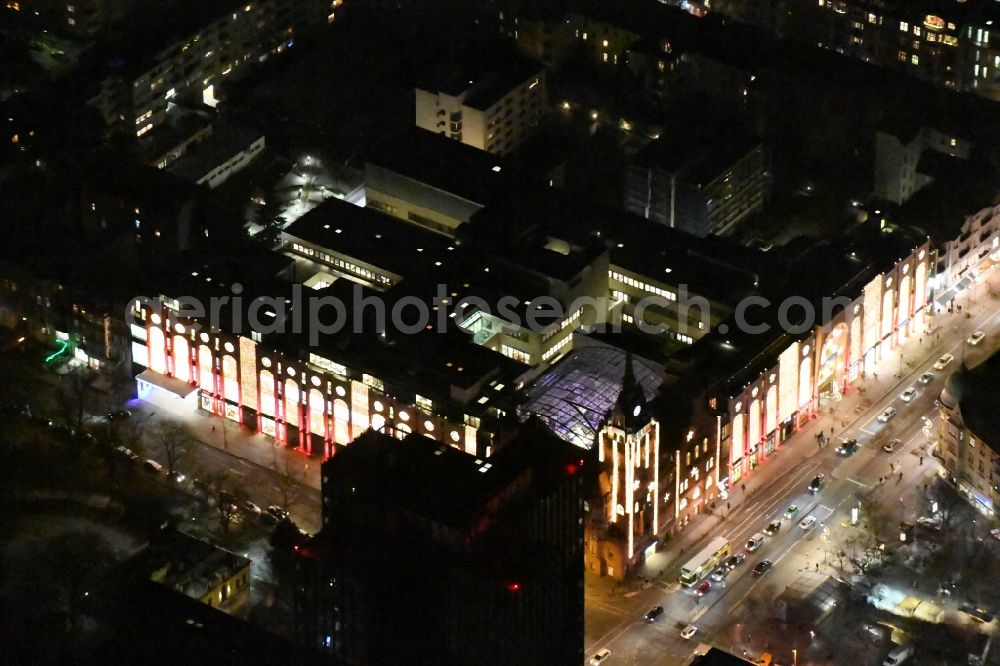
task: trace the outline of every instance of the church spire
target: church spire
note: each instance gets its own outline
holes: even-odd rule
[[[646,401],[645,394],[635,375],[631,353],[626,351],[621,391],[618,395],[612,415],[612,421],[620,425],[627,431],[637,431],[645,421]]]

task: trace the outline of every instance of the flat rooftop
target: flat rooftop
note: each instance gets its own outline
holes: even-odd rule
[[[676,127],[676,131],[665,131],[661,137],[643,147],[632,160],[633,165],[662,170],[668,173],[681,174],[685,180],[700,187],[706,185],[761,144],[756,138],[739,132],[735,127],[723,125],[702,125],[698,120],[688,124]]]
[[[193,182],[198,181],[220,165],[250,147],[252,143],[263,137],[263,133],[249,126],[225,121],[213,124],[211,134],[204,140],[190,147],[182,157],[167,167],[167,171]]]
[[[284,230],[284,235],[357,259],[373,266],[377,266],[403,277],[414,273],[433,270],[434,264],[456,248],[454,243],[448,238],[419,226],[368,208],[363,208],[336,198],[331,198],[309,211]]]
[[[438,190],[480,205],[486,205],[503,197],[509,184],[508,172],[504,171],[505,163],[501,158],[446,137],[419,128],[413,127],[373,148],[366,158],[367,165],[395,173]]]
[[[576,462],[577,452],[535,421],[521,426],[514,436],[519,440],[499,449],[489,458],[478,458],[453,447],[416,434],[409,434],[401,441],[384,433],[368,430],[335,456],[323,463],[323,471],[333,486],[352,488],[351,501],[392,511],[401,509],[429,520],[462,530],[473,529],[485,514],[495,514],[503,510],[501,505],[519,495],[532,494],[551,480],[558,484],[566,476],[566,462]]]

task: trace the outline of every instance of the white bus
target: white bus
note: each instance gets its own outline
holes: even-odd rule
[[[725,538],[717,537],[687,562],[682,566],[679,580],[681,585],[685,587],[690,587],[696,584],[724,561],[731,553],[731,545]]]

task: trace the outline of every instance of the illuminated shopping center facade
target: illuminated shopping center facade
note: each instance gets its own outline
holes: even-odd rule
[[[431,396],[433,380],[426,380],[429,396],[387,387],[394,379],[374,376],[320,355],[320,348],[283,352],[245,336],[209,331],[179,316],[168,298],[137,304],[132,329],[134,363],[148,368],[137,376],[139,398],[179,411],[205,410],[312,456],[327,457],[371,427],[401,438],[412,431],[477,455],[489,455],[490,429],[482,425],[503,414],[488,398],[501,396],[510,375],[499,376],[495,371],[476,375],[475,362],[463,368],[461,357],[469,351],[456,352],[455,361],[445,361],[443,370],[453,376],[447,401]],[[468,381],[459,386],[458,378],[468,372]],[[482,349],[503,362],[504,358]]]
[[[866,374],[875,372],[876,364],[892,355],[897,347],[910,338],[923,335],[929,327],[928,277],[933,265],[929,242],[924,242],[895,264],[891,270],[877,275],[863,285],[849,283],[842,292],[843,304],[829,319],[795,340],[786,334],[760,354],[738,378],[743,381],[728,397],[728,414],[718,414],[720,435],[724,441],[729,436],[729,482],[737,482],[758,464],[773,453],[782,442],[820,412],[831,408]]]

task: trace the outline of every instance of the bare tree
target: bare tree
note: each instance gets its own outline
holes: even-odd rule
[[[92,391],[92,385],[95,375],[88,367],[77,367],[63,377],[62,386],[59,395],[61,406],[63,410],[65,423],[72,429],[78,432],[81,431],[85,414],[85,410],[88,398]]]
[[[238,518],[240,511],[240,506],[245,502],[247,495],[244,489],[228,475],[220,472],[216,472],[209,475],[207,479],[210,496],[213,498],[220,526],[224,534],[228,534],[231,527]]]
[[[182,426],[176,422],[168,421],[159,425],[155,434],[156,441],[160,446],[164,453],[168,475],[173,478],[178,466],[190,451],[193,439],[188,431]]]
[[[296,500],[301,487],[300,480],[295,477],[292,470],[289,465],[288,460],[279,462],[275,461],[273,468],[277,476],[276,482],[276,487],[277,497],[280,502],[281,507],[287,510]]]

